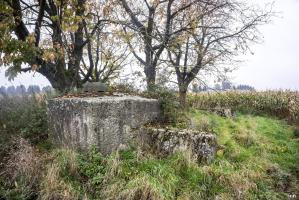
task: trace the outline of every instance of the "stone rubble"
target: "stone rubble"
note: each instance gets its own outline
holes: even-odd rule
[[[182,129],[166,129],[150,127],[144,127],[139,130],[136,136],[138,142],[145,150],[149,150],[158,155],[169,155],[174,153],[178,151],[190,151],[196,160],[201,163],[210,163],[213,159],[216,153],[216,149],[217,145],[216,140],[216,136],[213,134],[194,130]]]

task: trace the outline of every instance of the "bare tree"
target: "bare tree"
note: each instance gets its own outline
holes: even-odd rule
[[[185,1],[177,0],[120,0],[120,3],[125,14],[121,15],[126,17],[118,20],[123,26],[123,29],[126,35],[125,39],[129,46],[131,51],[135,57],[141,64],[144,68],[144,72],[146,77],[148,91],[151,90],[155,84],[156,80],[156,70],[163,52],[167,46],[172,36],[189,29],[193,25],[186,22],[184,27],[176,28],[178,27],[173,26],[173,22],[179,14],[189,9],[199,1],[197,0],[183,0]]]
[[[119,77],[120,70],[130,63],[128,56],[130,53],[126,44],[116,35],[112,31],[108,31],[116,28],[115,23],[101,24],[95,32],[93,36],[88,35],[93,30],[89,30],[89,25],[86,23],[84,23],[84,28],[85,34],[90,40],[83,52],[84,56],[82,58],[82,67],[80,71],[81,76],[84,77],[83,82],[88,81],[92,82],[95,81],[107,82]],[[96,18],[98,18],[98,14],[97,13]],[[93,20],[95,21],[95,23],[98,19]]]
[[[186,21],[192,21],[194,28],[177,34],[168,46],[168,54],[169,60],[174,68],[176,74],[179,90],[181,106],[185,106],[188,87],[192,81],[196,78],[200,71],[213,71],[217,73],[221,72],[220,67],[226,66],[234,61],[237,55],[250,51],[249,45],[260,41],[261,35],[258,30],[259,26],[268,23],[273,13],[271,9],[262,9],[237,0],[212,0],[210,1],[202,1],[192,8],[192,11],[182,13],[179,20],[175,22],[176,26],[183,27]],[[230,70],[228,67],[223,70],[226,71]]]

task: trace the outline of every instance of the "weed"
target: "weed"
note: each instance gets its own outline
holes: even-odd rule
[[[85,176],[89,179],[91,185],[99,185],[102,181],[104,177],[106,170],[104,166],[104,159],[102,155],[97,151],[95,147],[94,147],[87,153],[89,154],[84,154],[79,157],[79,165],[81,174]]]

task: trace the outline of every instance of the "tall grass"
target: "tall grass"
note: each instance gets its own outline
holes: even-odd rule
[[[249,92],[245,92],[229,91],[227,92],[219,92],[207,93],[207,92],[189,95],[188,98],[191,107],[198,109],[213,109],[217,107],[223,107],[230,108],[236,111],[240,111],[250,113],[265,114],[281,118],[286,118],[292,120],[299,120],[299,93],[294,91],[279,91]]]
[[[41,179],[44,168],[44,159],[35,147],[30,144],[27,140],[17,137],[19,138],[14,138],[10,141],[6,141],[9,145],[6,150],[7,154],[3,159],[4,161],[1,166],[0,171],[0,199],[36,199],[38,195],[38,191],[39,181]]]
[[[30,140],[31,142],[36,143],[41,140],[47,138],[47,126],[46,103],[46,95],[42,94],[28,95],[28,94],[8,96],[10,95],[0,94],[0,131],[1,135],[0,140],[0,144],[7,141],[8,137],[15,136],[21,136],[25,138]]]
[[[46,105],[45,96],[40,94],[36,95],[15,95],[11,96],[3,94],[0,94],[0,174],[10,161],[11,166],[9,168],[17,174],[28,170],[26,165],[31,163],[33,166],[35,161],[34,157],[30,158],[35,151],[31,144],[36,144],[47,139],[47,126]],[[32,188],[26,186],[26,184],[30,182],[34,185],[34,181],[27,181],[23,178],[21,178],[25,185],[24,189]],[[36,167],[32,167],[34,173],[37,173]],[[21,191],[21,194],[27,195],[25,191]],[[13,177],[10,179],[14,180],[16,178]],[[1,176],[0,181],[1,183]]]

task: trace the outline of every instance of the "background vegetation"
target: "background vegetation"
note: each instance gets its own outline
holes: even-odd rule
[[[299,136],[296,127],[274,117],[255,115],[240,112],[242,107],[233,107],[239,112],[232,118],[224,118],[208,111],[203,111],[193,108],[171,115],[171,125],[181,127],[180,117],[182,113],[190,122],[183,125],[199,130],[215,132],[219,145],[216,158],[210,165],[203,165],[192,160],[189,152],[181,152],[163,159],[137,149],[130,149],[115,152],[111,155],[104,157],[94,147],[88,153],[79,153],[68,150],[54,148],[47,138],[47,129],[45,95],[9,98],[11,97],[1,97],[1,111],[0,120],[1,146],[0,199],[122,199],[151,199],[155,200],[166,199],[290,199],[299,193],[299,171]],[[166,90],[162,96],[166,113],[171,113],[171,107],[178,105],[174,96],[168,97]],[[210,94],[204,108],[213,108],[213,96],[220,102],[219,97],[225,94]],[[199,102],[203,95],[189,96],[194,107],[197,96]],[[243,93],[228,93],[234,97],[244,99]],[[276,97],[283,102],[275,102],[275,105],[284,105],[285,101],[282,97]],[[272,92],[266,92],[286,96],[294,93]],[[244,95],[262,96],[267,93],[249,93]],[[264,98],[263,103],[270,109],[273,104],[269,101],[268,105]],[[267,110],[260,109],[258,114],[269,114]]]
[[[298,120],[299,118],[299,96],[298,92],[294,91],[275,91],[253,92],[255,91],[248,92],[244,92],[228,91],[226,92],[208,92],[198,93],[193,95],[189,95],[189,102],[191,107],[198,109],[202,109],[206,110],[213,109],[219,107],[230,108],[236,111],[241,111],[247,113],[261,114],[273,116],[283,119]]]

